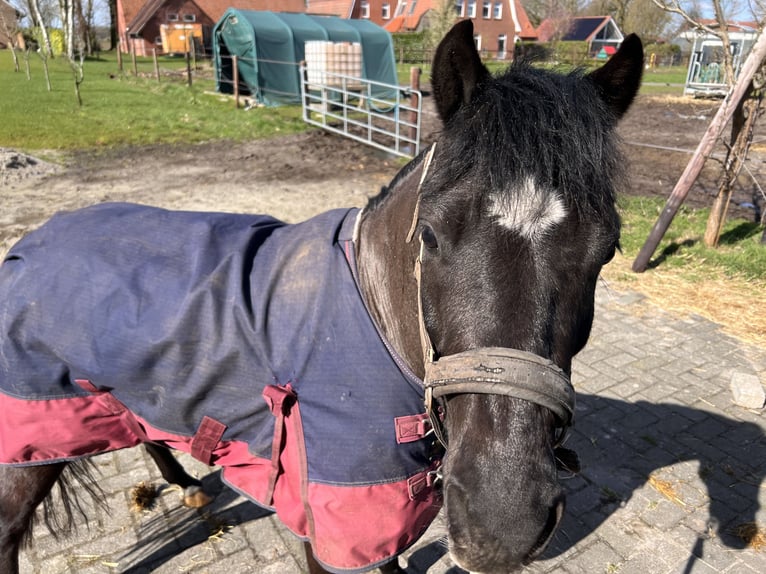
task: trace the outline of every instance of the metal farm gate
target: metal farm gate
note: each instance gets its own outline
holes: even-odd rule
[[[409,87],[397,86],[324,70],[319,71],[302,65],[300,70],[303,119],[308,123],[403,157],[413,157],[419,153],[422,98],[421,91]]]

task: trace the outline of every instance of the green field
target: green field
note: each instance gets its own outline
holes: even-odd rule
[[[10,50],[0,50],[0,84],[2,91],[0,102],[0,146],[25,150],[48,149],[65,150],[137,144],[196,142],[214,139],[246,140],[296,132],[306,129],[299,107],[235,109],[233,99],[214,94],[214,82],[209,69],[196,73],[192,88],[188,87],[181,71],[186,68],[183,59],[161,59],[160,64],[164,74],[179,71],[171,78],[165,74],[159,82],[153,78],[154,65],[150,59],[138,59],[139,76],[134,78],[130,61],[125,62],[125,72],[119,73],[115,53],[109,53],[97,59],[86,59],[84,66],[84,80],[81,85],[82,107],[77,106],[72,70],[64,58],[49,59],[49,66],[52,90],[48,92],[41,58],[34,54],[29,58],[30,80],[26,76],[24,61],[19,72],[14,72]]]

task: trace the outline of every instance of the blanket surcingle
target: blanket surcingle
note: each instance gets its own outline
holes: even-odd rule
[[[352,235],[358,210],[335,210],[291,226],[267,216],[182,212],[125,204],[104,204],[57,216],[12,247],[0,269],[0,464],[25,465],[74,459],[152,441],[188,452],[206,463],[222,466],[223,481],[258,504],[274,509],[289,529],[311,543],[316,557],[327,569],[339,572],[363,571],[386,562],[417,540],[439,511],[440,499],[429,478],[438,461],[429,460],[431,442],[423,437],[423,384],[391,350],[370,317],[356,283]]]

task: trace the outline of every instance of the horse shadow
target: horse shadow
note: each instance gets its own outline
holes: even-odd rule
[[[670,526],[673,521],[682,522],[693,512],[707,509],[706,534],[717,537],[726,547],[743,550],[750,543],[748,535],[738,531],[741,525],[754,523],[760,506],[759,492],[766,476],[766,434],[761,426],[725,416],[716,412],[694,408],[677,403],[630,402],[596,395],[578,394],[576,433],[567,445],[579,453],[582,466],[580,475],[571,481],[564,481],[568,492],[568,512],[576,519],[569,522],[565,537],[560,537],[556,546],[548,552],[548,556],[567,550],[592,532],[620,507],[639,513],[664,498],[677,508],[662,526]],[[648,498],[645,493],[630,506],[632,498],[647,484],[653,488]]]

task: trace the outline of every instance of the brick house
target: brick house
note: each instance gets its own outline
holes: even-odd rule
[[[185,52],[193,42],[195,50],[209,49],[212,41],[210,35],[213,27],[228,8],[234,8],[248,10],[267,10],[287,12],[305,12],[305,0],[117,0],[117,21],[119,44],[120,49],[127,53],[133,49],[137,55],[151,55],[153,49],[157,49],[158,53]]]
[[[519,41],[533,41],[537,39],[537,34],[519,0],[455,0],[456,18],[469,18],[474,21],[475,41],[478,49],[497,58],[503,59],[512,55],[514,44]],[[427,25],[428,12],[432,10],[439,0],[308,0],[308,12],[313,13],[333,15],[346,18],[359,18],[368,19],[392,32],[419,31]]]
[[[25,15],[13,6],[4,0],[0,0],[0,49],[8,48],[11,44],[11,39],[10,34],[16,35],[17,45],[24,41],[18,32],[19,20]]]

